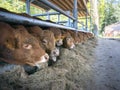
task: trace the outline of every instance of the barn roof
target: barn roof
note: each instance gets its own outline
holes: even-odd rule
[[[74,4],[73,6],[74,0],[47,0],[49,1],[61,8],[62,10],[66,11],[70,11],[72,15]],[[78,0],[78,17],[82,17],[86,15],[87,6],[86,5],[88,1],[89,0]],[[45,5],[40,2],[38,1],[40,0],[33,0],[33,2],[31,2],[32,4],[40,8],[43,8],[45,10],[50,10],[50,8],[49,7]],[[27,0],[21,0],[25,2]]]
[[[65,11],[70,10],[72,14],[73,9],[73,6],[74,0],[48,0],[51,2],[63,9]],[[87,0],[78,0],[78,16],[82,16],[81,17],[86,15],[86,12],[85,12],[87,8],[86,4],[87,2]]]

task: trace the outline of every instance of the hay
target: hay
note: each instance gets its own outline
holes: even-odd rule
[[[37,90],[89,90],[89,88],[88,84],[92,82],[89,81],[93,81],[91,79],[92,74],[91,63],[94,57],[94,49],[97,44],[97,40],[94,38],[76,46],[77,47],[71,50],[63,48],[61,48],[61,51],[59,59],[53,66],[44,68],[44,69],[37,71],[37,72],[26,77],[22,77],[25,75],[26,76],[25,72],[23,71],[19,72],[20,70],[17,71],[15,70],[11,72],[0,75],[0,81],[2,82],[0,86],[0,90]],[[14,76],[15,76],[15,78],[11,77]],[[12,83],[12,84],[10,83],[11,81]],[[4,80],[3,78],[4,76]],[[5,87],[2,87],[3,86]]]

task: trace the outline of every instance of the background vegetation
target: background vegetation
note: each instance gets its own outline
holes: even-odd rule
[[[98,5],[99,13],[99,17],[100,23],[99,21],[100,28],[99,32],[101,35],[104,30],[104,27],[117,22],[120,22],[120,0],[99,0]]]

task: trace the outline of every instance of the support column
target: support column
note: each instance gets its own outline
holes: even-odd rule
[[[30,15],[30,0],[26,0],[26,13]]]
[[[60,14],[58,14],[58,25],[60,21]]]
[[[50,18],[49,11],[45,11],[47,12],[46,19],[46,20],[50,20]]]
[[[71,28],[70,22],[70,18],[68,16],[67,26],[70,26]],[[70,15],[70,11],[67,11],[67,14]]]
[[[92,30],[92,19],[90,15],[90,33]]]
[[[86,9],[86,27],[85,29],[87,32],[88,28],[88,13]]]
[[[77,4],[77,0],[74,0],[74,4],[73,15],[76,20],[73,20],[73,26],[76,30],[78,28],[77,24],[78,18],[78,11]]]

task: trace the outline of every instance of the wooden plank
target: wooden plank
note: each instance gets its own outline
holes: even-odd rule
[[[70,0],[65,0],[65,4],[68,6],[70,11],[72,11],[72,7],[70,2],[68,1]]]
[[[87,4],[86,0],[83,0],[83,3],[88,14],[89,15],[88,9],[87,8]]]
[[[74,5],[74,0],[70,0],[70,3],[73,11]]]
[[[78,2],[79,9],[83,8],[82,1],[80,0]]]
[[[58,2],[64,6],[64,10],[69,10],[69,6],[68,8],[67,4],[65,4],[65,1],[67,0],[62,1],[64,0],[57,0]]]
[[[59,0],[49,0],[52,2],[56,5],[63,10],[66,10],[64,6],[61,4],[59,4],[61,3],[57,1]]]
[[[80,2],[81,4],[81,0],[78,0],[78,9],[82,8],[81,7]]]
[[[67,0],[67,4],[69,5],[71,12],[73,8],[73,5],[71,1],[72,0]]]

